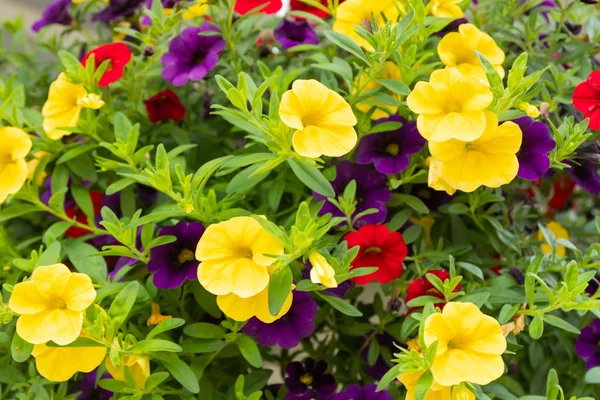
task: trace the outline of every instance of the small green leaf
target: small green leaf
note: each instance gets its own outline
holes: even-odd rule
[[[317,193],[327,197],[335,197],[335,192],[331,184],[317,168],[308,166],[294,159],[289,159],[288,163],[294,173],[298,178],[302,182],[308,187]]]
[[[248,363],[254,367],[259,368],[262,366],[262,358],[260,352],[256,343],[250,337],[243,335],[239,336],[236,342],[241,353],[244,358]]]
[[[542,336],[543,332],[543,324],[544,320],[543,316],[535,316],[531,322],[529,326],[529,333],[531,338],[535,340],[539,339]]]
[[[120,291],[112,303],[108,311],[108,315],[112,318],[115,330],[117,330],[123,323],[129,314],[135,302],[138,291],[139,285],[137,281],[132,281]]]
[[[580,334],[580,331],[574,326],[568,322],[556,316],[549,314],[545,314],[544,317],[544,322],[564,330],[568,332],[576,334]]]
[[[34,345],[27,342],[20,337],[15,330],[12,340],[11,345],[11,353],[12,357],[15,361],[20,363],[26,361],[29,357],[33,349]]]
[[[359,310],[349,303],[337,297],[332,296],[324,294],[319,292],[315,292],[318,296],[329,304],[334,308],[344,314],[353,317],[359,317],[363,315]]]
[[[163,321],[157,325],[150,331],[146,337],[146,339],[150,339],[160,334],[170,330],[175,329],[185,324],[185,320],[178,318],[172,318]]]
[[[59,242],[55,242],[47,248],[40,256],[36,262],[35,267],[53,265],[61,261],[60,252],[61,254],[61,245]]]
[[[426,370],[419,378],[416,385],[414,390],[414,394],[415,400],[424,400],[431,387],[433,383],[433,376],[430,370]]]
[[[223,339],[227,331],[220,326],[208,323],[195,323],[190,325],[189,325],[184,328],[184,333],[189,336],[202,339]]]
[[[278,315],[292,289],[292,284],[293,278],[291,268],[285,266],[276,270],[271,277],[268,288],[268,302],[270,314],[274,316]]]
[[[189,366],[175,355],[171,354],[158,356],[158,358],[175,379],[180,383],[181,383],[184,388],[193,393],[199,393],[200,391],[199,383],[192,370]]]

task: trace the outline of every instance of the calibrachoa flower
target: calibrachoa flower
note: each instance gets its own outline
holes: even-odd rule
[[[112,397],[114,393],[105,389],[101,388],[96,382],[100,379],[109,379],[111,374],[105,373],[100,377],[98,376],[99,368],[89,373],[86,373],[83,379],[80,381],[78,386],[80,393],[77,398],[77,400],[108,400]]]
[[[495,42],[493,38],[487,34],[481,31],[474,24],[463,24],[458,27],[458,32],[453,32],[449,33],[442,38],[438,45],[438,54],[442,63],[448,67],[457,67],[461,72],[469,75],[474,74],[487,81],[484,69],[475,53],[477,51],[487,58],[501,76],[504,77],[504,70],[502,66],[505,59],[505,53]]]
[[[107,371],[112,377],[114,379],[121,381],[125,381],[125,367],[127,367],[131,373],[138,387],[143,388],[146,381],[151,374],[149,358],[144,355],[123,355],[123,364],[118,367],[113,364],[110,357],[106,357],[105,366]]]
[[[584,114],[584,118],[589,118],[589,128],[596,130],[600,129],[600,71],[594,71],[588,76],[587,80],[576,87],[573,93],[573,106]]]
[[[589,369],[596,367],[600,367],[600,320],[596,319],[590,325],[583,328],[575,345],[575,349],[577,353],[581,358],[586,360],[586,368]]]
[[[428,3],[428,9],[430,13],[434,16],[442,18],[462,18],[464,14],[462,10],[459,5],[463,0],[433,0]]]
[[[353,281],[359,284],[366,284],[374,280],[383,283],[387,283],[401,276],[404,270],[403,261],[408,254],[408,250],[403,238],[399,232],[390,232],[388,228],[384,225],[364,225],[356,232],[350,232],[343,238],[348,244],[348,248],[360,246],[359,252],[351,264],[352,268],[367,267],[378,267],[378,270],[370,274],[352,278]]]
[[[307,21],[296,21],[289,19],[283,19],[278,27],[274,31],[274,38],[280,43],[285,50],[299,45],[308,44],[312,44],[316,45],[320,42],[317,34],[315,31]]]
[[[409,285],[407,289],[405,301],[407,303],[416,298],[423,296],[432,296],[437,297],[443,300],[445,299],[443,294],[436,289],[427,278],[427,275],[433,275],[439,278],[443,282],[450,278],[449,273],[445,270],[430,270],[423,277],[413,280]],[[444,301],[434,304],[434,306],[443,309],[446,303]],[[459,292],[463,285],[460,283],[455,287],[454,292]],[[421,308],[423,307],[409,307],[409,313]]]
[[[425,140],[420,134],[414,121],[407,121],[401,116],[394,115],[388,118],[384,118],[376,121],[374,125],[389,122],[393,122],[402,123],[401,127],[394,130],[379,132],[367,135],[362,138],[357,148],[355,158],[357,164],[373,164],[377,171],[384,174],[396,174],[401,172],[409,166],[410,162],[410,155],[420,152],[425,144]]]
[[[309,260],[312,267],[310,271],[310,277],[312,282],[316,284],[321,284],[328,288],[334,288],[338,286],[338,285],[335,279],[335,271],[329,263],[325,257],[316,251],[312,251],[309,255]]]
[[[325,400],[332,396],[335,391],[336,385],[334,376],[327,372],[327,362],[320,360],[316,362],[311,358],[307,358],[301,363],[297,361],[291,363],[286,366],[285,384],[289,391],[285,396],[285,400],[309,400],[313,399],[320,400]]]
[[[226,295],[231,293],[242,298],[247,298],[257,295],[267,287],[270,277],[268,268],[276,260],[268,255],[281,255],[284,251],[283,245],[275,238],[270,235],[256,220],[250,217],[235,217],[230,220],[209,226],[198,242],[196,253],[196,257],[201,263],[198,269],[198,280],[208,292],[218,295]]]
[[[285,92],[282,97],[279,109],[280,118],[286,125],[296,130],[292,139],[294,150],[299,154],[306,157],[315,158],[323,156],[336,157],[343,156],[353,149],[357,141],[357,134],[353,127],[358,122],[350,106],[341,96],[321,83],[315,80],[295,80],[291,89]]]
[[[426,346],[430,346],[433,342],[438,341],[436,357],[431,368],[434,380],[444,386],[458,385],[462,382],[469,382],[481,385],[486,385],[504,374],[504,363],[501,356],[506,349],[506,340],[497,320],[484,314],[472,303],[451,302],[446,305],[441,313],[432,314],[425,320],[424,339]]]
[[[468,389],[464,383],[453,387],[451,386],[445,386],[440,384],[434,380],[429,390],[423,400],[476,400],[475,394]],[[423,372],[406,373],[402,373],[397,379],[406,387],[407,391],[406,400],[415,400],[415,390],[417,383]]]
[[[571,167],[568,171],[570,175],[577,184],[578,185],[593,195],[600,193],[600,177],[598,174],[598,163],[584,159],[582,160],[576,160],[576,162],[570,162]]]
[[[158,93],[147,100],[144,101],[145,106],[150,122],[154,123],[172,120],[178,122],[184,120],[186,113],[186,109],[177,96],[172,90],[167,89]]]
[[[93,20],[97,20],[101,21],[106,24],[110,24],[114,20],[125,18],[132,17],[144,2],[144,0],[109,0],[108,5],[101,11],[93,15]]]
[[[341,195],[348,184],[353,180],[356,182],[356,192],[355,197],[357,202],[355,211],[353,217],[360,213],[369,209],[377,209],[375,213],[363,216],[356,221],[356,225],[373,224],[383,223],[387,216],[387,211],[386,204],[391,198],[391,192],[387,186],[387,180],[385,176],[379,173],[372,166],[362,166],[343,160],[337,164],[336,171],[336,177],[332,182],[332,186],[337,195]],[[334,204],[330,202],[323,196],[313,192],[313,196],[319,200],[326,200],[319,212],[320,215],[331,214],[334,216],[344,216],[343,212],[338,209]]]
[[[185,84],[189,81],[198,81],[203,79],[216,65],[219,59],[219,53],[225,46],[225,42],[220,35],[218,28],[211,24],[207,23],[203,23],[200,27],[188,27],[178,36],[171,40],[169,44],[169,51],[162,57],[161,61],[164,67],[162,73],[162,78],[176,86],[181,86]],[[214,32],[216,34],[208,36],[206,33]]]
[[[292,303],[288,312],[279,319],[270,323],[265,323],[254,317],[250,319],[244,327],[243,331],[246,335],[256,337],[257,342],[263,346],[273,346],[278,345],[285,349],[292,349],[300,344],[301,339],[309,337],[315,331],[315,325],[313,321],[317,314],[318,308],[317,304],[312,298],[309,292],[304,292],[294,291]]]
[[[75,373],[80,372],[88,373],[96,369],[102,362],[106,356],[107,350],[106,346],[90,347],[49,347],[44,343],[36,344],[31,354],[35,358],[37,371],[45,378],[54,382],[63,382],[72,378]],[[89,338],[89,335],[83,330],[80,337]]]
[[[104,87],[119,80],[123,76],[125,67],[131,59],[131,52],[126,44],[121,42],[117,42],[100,46],[92,50],[85,55],[81,62],[85,66],[88,59],[93,55],[96,69],[104,62],[108,60],[108,64],[107,68],[98,82],[99,86]]]
[[[498,119],[495,114],[485,110],[487,125],[483,134],[477,139],[466,142],[454,139],[440,143],[429,142],[429,148],[432,156],[441,162],[441,177],[450,187],[467,192],[471,192],[482,186],[495,188],[510,182],[516,177],[519,166],[516,154],[521,146],[522,135],[519,126],[509,121],[498,126]]]
[[[373,51],[372,46],[364,39],[359,36],[356,32],[355,26],[362,26],[366,23],[370,24],[372,14],[377,19],[379,27],[385,24],[382,13],[387,20],[396,21],[401,12],[405,12],[404,7],[398,2],[394,0],[369,1],[359,0],[347,0],[337,8],[336,20],[333,25],[333,30],[349,37],[362,47],[369,51]]]
[[[428,180],[428,185],[429,187],[438,191],[446,192],[446,195],[452,196],[457,190],[445,180],[443,174],[444,166],[443,162],[432,157],[428,157],[425,164],[429,167]]]
[[[519,118],[512,121],[520,127],[522,134],[522,143],[517,156],[519,163],[519,169],[517,175],[523,179],[534,180],[538,179],[547,172],[550,167],[550,161],[548,154],[556,147],[556,142],[550,138],[550,131],[546,125],[542,122],[537,122],[527,116]]]
[[[52,341],[60,345],[66,345],[76,340],[81,333],[85,310],[92,304],[96,296],[96,292],[88,275],[79,273],[72,273],[63,263],[47,266],[40,266],[34,270],[29,281],[18,283],[14,286],[9,302],[9,306],[13,312],[20,314],[16,327],[19,336],[29,343],[36,344],[41,344]]]
[[[46,6],[42,14],[42,17],[32,25],[32,31],[37,32],[45,26],[56,24],[68,26],[74,21],[69,13],[69,7],[73,1],[69,0],[55,0]]]
[[[553,233],[556,239],[560,239],[558,238],[569,240],[569,234],[567,230],[559,223],[555,221],[551,221],[546,225],[549,230]],[[560,258],[564,257],[566,254],[566,248],[562,245],[556,243],[556,256]],[[552,247],[547,243],[543,243],[540,247],[542,252],[545,254],[552,254]],[[545,240],[540,229],[537,235],[537,239],[541,241]]]
[[[205,231],[204,226],[200,223],[195,222],[189,223],[182,221],[174,226],[164,227],[159,231],[159,236],[175,236],[177,240],[175,242],[152,248],[150,251],[150,260],[148,263],[148,271],[153,273],[153,283],[157,288],[166,289],[173,289],[179,287],[187,280],[194,280],[198,275],[198,267],[199,263],[194,254],[198,243]]]
[[[187,8],[186,9],[183,15],[183,19],[191,19],[203,16],[207,13],[208,9],[208,4],[207,0],[197,0],[196,3]]]
[[[104,104],[99,95],[92,93],[88,93],[82,84],[75,84],[69,81],[65,74],[61,73],[56,80],[50,86],[47,100],[42,109],[43,123],[43,127],[48,137],[53,140],[58,140],[65,136],[71,135],[73,132],[60,129],[66,127],[76,127],[79,121],[81,110],[85,108],[97,109],[101,108]]]
[[[234,10],[238,13],[243,15],[256,8],[260,6],[264,6],[258,12],[268,14],[273,14],[279,11],[282,7],[282,0],[236,0]]]
[[[372,97],[357,103],[356,108],[362,112],[367,113],[373,109],[375,109],[371,115],[372,120],[386,117],[397,112],[399,107],[396,105],[385,104],[374,97]],[[356,77],[353,87],[353,95],[360,95],[371,91],[382,86],[383,85],[375,80],[371,80],[365,85],[363,84],[363,80],[367,75],[369,71],[366,71]],[[399,68],[394,62],[386,61],[384,64],[384,71],[377,77],[380,79],[385,79],[401,81],[401,74]],[[400,101],[400,97],[389,90],[385,90],[381,92],[388,95],[393,99]]]
[[[26,181],[29,175],[29,167],[25,159],[32,147],[32,141],[28,134],[19,128],[11,127],[0,127],[0,143],[3,143],[0,147],[0,205],[6,200],[8,196],[17,193]]]
[[[76,202],[73,201],[66,203],[69,204],[65,209],[66,216],[83,224],[90,224],[89,218]],[[102,193],[93,190],[90,194],[94,215],[99,215],[102,208],[102,204],[105,197]],[[92,233],[88,229],[77,226],[71,226],[65,231],[65,235],[72,238],[77,238]]]
[[[333,400],[394,400],[393,396],[389,392],[385,391],[376,392],[377,385],[371,384],[362,387],[356,384],[352,384],[347,387],[343,392],[336,394],[333,398]]]
[[[454,67],[436,71],[431,74],[429,82],[418,82],[407,99],[408,107],[414,112],[418,114],[417,125],[419,131],[424,137],[432,142],[443,142],[452,139],[471,141],[481,137],[486,127],[486,119],[484,111],[491,103],[493,99],[493,95],[489,88],[477,78],[463,75]]]

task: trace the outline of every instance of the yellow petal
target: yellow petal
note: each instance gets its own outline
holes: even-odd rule
[[[23,315],[18,319],[16,327],[19,334],[25,341],[34,344],[40,344],[52,341],[60,345],[66,345],[75,341],[80,334],[83,322],[83,313],[69,310],[56,309],[51,311],[44,311],[34,314]]]
[[[442,119],[438,121],[431,133],[430,142],[442,142],[452,139],[456,139],[464,141],[472,141],[480,137],[484,132],[486,124],[486,118],[482,111],[463,111],[459,113],[455,112],[451,112],[445,115]]]
[[[41,266],[35,269],[31,277],[31,281],[33,281],[40,292],[43,296],[49,298],[62,296],[67,282],[72,272],[63,264],[53,264],[55,265]]]
[[[96,292],[89,276],[81,273],[72,273],[68,278],[62,297],[66,303],[67,308],[74,311],[83,311],[89,307],[94,301],[96,297]]]
[[[437,102],[438,94],[430,83],[422,82],[417,82],[413,90],[407,98],[407,104],[410,110],[418,114],[433,114],[442,113],[444,109],[441,104]]]
[[[30,281],[22,282],[15,285],[9,301],[9,306],[12,311],[19,314],[34,314],[46,310],[46,300],[39,292],[34,282]]]
[[[437,356],[431,368],[431,371],[435,380],[442,385],[447,386],[457,385],[464,381],[482,385],[486,385],[502,376],[504,372],[504,363],[501,356],[495,356],[485,355],[459,350],[450,350],[442,354]]]
[[[353,127],[343,126],[331,126],[323,125],[318,127],[314,126],[309,126],[301,130],[296,131],[293,136],[293,143],[294,149],[299,155],[311,158],[316,158],[325,155],[331,157],[340,157],[350,152],[356,144],[358,139],[356,132]]]
[[[52,347],[48,347],[44,344],[39,344],[34,346],[32,354],[35,358],[37,371],[45,378],[54,382],[63,382],[69,380],[75,373],[80,372],[89,373],[98,367],[103,361],[107,351],[106,347],[66,347],[60,348]]]

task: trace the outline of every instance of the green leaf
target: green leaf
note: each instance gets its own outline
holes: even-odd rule
[[[260,352],[256,343],[250,337],[243,335],[239,336],[236,342],[240,351],[242,355],[246,360],[251,365],[256,368],[260,368],[262,365],[262,358]]]
[[[185,324],[185,320],[178,318],[172,318],[163,321],[157,325],[150,331],[146,337],[146,339],[150,339],[160,334],[170,330],[175,329]]]
[[[568,332],[576,334],[580,334],[580,331],[574,326],[568,322],[556,316],[549,314],[545,314],[544,317],[544,322],[564,330]]]
[[[266,178],[270,173],[270,171],[255,174],[255,172],[265,164],[265,162],[261,162],[250,166],[246,168],[234,176],[230,181],[226,189],[226,193],[235,193],[233,192],[245,193],[251,189]]]
[[[421,214],[428,214],[429,210],[422,200],[414,196],[406,194],[394,194],[393,199],[402,203],[404,203],[414,210]]]
[[[27,342],[20,337],[15,330],[11,343],[11,353],[12,357],[15,361],[20,363],[26,361],[29,357],[33,349],[34,345]]]
[[[10,206],[9,206],[0,210],[0,222],[4,222],[11,219],[37,212],[43,211],[36,206],[24,204],[15,204]]]
[[[600,367],[595,367],[587,371],[584,377],[584,381],[587,383],[594,384],[600,384]]]
[[[181,345],[184,353],[211,353],[219,350],[225,347],[225,343],[221,340],[213,340],[191,339],[181,341]]]
[[[115,330],[116,331],[123,323],[129,314],[135,302],[138,293],[139,285],[137,281],[132,281],[120,291],[112,303],[108,311],[108,315],[112,318]]]
[[[426,370],[419,378],[416,385],[414,390],[414,394],[415,400],[424,400],[431,387],[433,383],[433,376],[430,370]]]
[[[98,253],[98,251],[95,247],[80,240],[64,240],[63,242],[65,251],[70,261],[79,272],[89,275],[93,280],[99,283],[105,283],[107,280],[107,265],[103,256],[92,256]]]
[[[324,294],[319,292],[315,292],[317,296],[324,300],[334,308],[344,314],[353,317],[359,317],[363,315],[359,310],[349,303],[337,297],[332,296]]]
[[[388,89],[397,94],[404,96],[408,96],[411,92],[410,88],[405,84],[398,80],[386,79],[377,79],[376,82],[380,83]]]
[[[404,372],[404,370],[403,365],[395,365],[383,376],[379,382],[379,383],[376,390],[378,392],[384,389],[392,382],[396,380],[399,375]]]
[[[189,325],[184,328],[184,333],[189,336],[202,339],[220,339],[224,338],[227,332],[225,329],[220,326],[208,323],[196,323]]]
[[[490,88],[495,98],[500,98],[504,93],[504,89],[501,78],[499,74],[488,59],[476,50],[474,51],[483,67],[486,73],[490,86]]]
[[[480,268],[470,263],[458,261],[460,262],[456,262],[456,265],[465,270],[476,276],[478,278],[482,280],[484,279],[484,276],[482,271],[481,268]]]
[[[170,376],[168,372],[156,372],[158,373],[154,373],[147,378],[145,383],[144,386],[144,391],[146,392],[150,392],[155,388],[157,387]]]
[[[543,327],[544,317],[542,316],[535,316],[531,322],[529,326],[529,333],[531,338],[535,340],[539,339],[542,336],[543,332]]]
[[[216,302],[216,297],[207,291],[196,281],[192,286],[192,293],[197,302],[199,306],[214,318],[220,319],[222,317],[222,313],[218,306]]]
[[[328,39],[339,47],[347,51],[362,60],[365,64],[369,64],[368,60],[362,49],[349,37],[341,33],[328,30],[323,32]]]
[[[71,160],[94,149],[98,147],[96,144],[86,144],[86,145],[74,147],[65,153],[57,160],[56,164],[59,165]]]
[[[167,340],[155,339],[149,339],[139,342],[128,349],[129,351],[152,352],[158,352],[162,351],[169,352],[179,352],[183,349],[178,345],[172,342]]]
[[[63,346],[64,345],[59,345],[51,341],[46,343],[47,347],[55,348],[70,347],[106,347],[105,345],[90,338],[83,337],[79,336],[75,341]]]
[[[558,375],[555,369],[551,369],[548,374],[546,386],[546,400],[557,400],[558,398],[560,388],[559,384]]]
[[[369,344],[367,362],[368,360],[368,365],[373,366],[377,361],[379,357],[380,351],[380,346],[378,341],[374,338],[373,338]]]
[[[438,297],[432,296],[420,296],[409,301],[406,305],[409,307],[422,307],[426,305],[427,304],[434,304],[439,303],[445,301]]]
[[[269,311],[272,316],[277,316],[282,308],[292,289],[292,284],[293,278],[291,268],[285,266],[276,270],[271,277],[268,288],[268,299]]]
[[[40,256],[36,262],[35,267],[53,265],[61,261],[60,252],[61,254],[61,245],[59,242],[55,242],[47,248]]]
[[[176,356],[172,354],[162,355],[158,358],[175,379],[180,383],[181,383],[184,388],[193,393],[199,393],[200,391],[199,383],[190,367]]]
[[[302,182],[308,187],[317,193],[327,197],[335,197],[335,192],[331,184],[322,174],[317,168],[311,167],[304,164],[295,159],[289,159],[288,163],[294,173],[298,178]]]

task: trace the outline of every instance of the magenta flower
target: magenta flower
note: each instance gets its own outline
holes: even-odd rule
[[[281,44],[284,49],[288,49],[303,44],[317,44],[320,42],[317,34],[307,21],[296,21],[288,19],[283,19],[278,27],[274,31],[275,39]]]
[[[189,81],[198,81],[203,79],[216,65],[219,59],[219,53],[225,46],[225,41],[219,36],[214,34],[210,35],[205,34],[210,32],[219,33],[218,28],[208,23],[204,23],[199,27],[188,27],[178,36],[173,39],[169,45],[169,51],[163,56],[161,61],[164,67],[162,73],[162,78],[176,86],[181,86],[185,84]]]
[[[200,223],[195,222],[189,223],[182,221],[174,226],[163,227],[158,234],[161,236],[171,235],[177,238],[175,242],[152,248],[150,251],[150,260],[148,263],[148,271],[154,274],[153,279],[153,283],[157,288],[166,289],[173,289],[179,287],[187,280],[193,280],[197,278],[197,271],[199,263],[195,257],[195,250],[198,243],[206,228]]]
[[[544,123],[535,121],[527,116],[513,120],[520,128],[522,132],[522,144],[517,156],[519,163],[518,177],[529,180],[534,180],[538,179],[547,172],[550,167],[550,160],[548,155],[556,146],[555,140],[551,139],[550,131]]]

